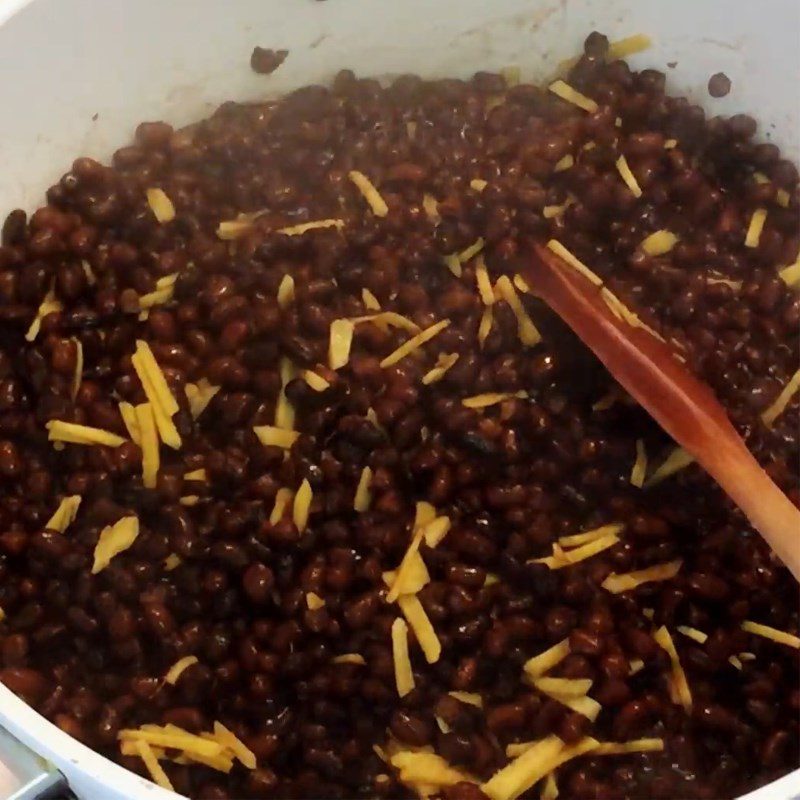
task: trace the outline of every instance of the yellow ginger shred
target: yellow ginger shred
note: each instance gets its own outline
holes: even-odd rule
[[[140,740],[133,743],[137,755],[141,758],[151,777],[153,782],[159,786],[170,791],[174,791],[174,788],[163,768],[156,757],[156,755],[148,742]]]
[[[348,363],[351,349],[354,330],[354,324],[351,320],[345,319],[335,319],[330,326],[330,332],[328,358],[328,364],[331,369],[336,370],[342,368]]]
[[[539,678],[559,664],[570,652],[569,638],[564,639],[536,656],[532,657],[524,664],[523,669],[527,677],[531,680],[535,680]]]
[[[678,241],[678,237],[670,231],[661,229],[655,232],[646,237],[642,242],[640,246],[645,253],[651,256],[659,256],[670,252]]]
[[[557,240],[552,239],[547,242],[547,247],[574,269],[580,273],[593,284],[599,287],[603,285],[603,280],[585,265]]]
[[[745,651],[738,654],[740,661],[745,662],[752,661],[756,660],[756,656],[754,653]]]
[[[491,306],[495,301],[495,297],[491,282],[483,256],[479,255],[476,259],[475,274],[478,291],[482,301],[487,306]]]
[[[592,756],[607,755],[614,755],[645,752],[660,752],[664,750],[664,740],[660,738],[642,738],[620,742],[600,742],[598,746],[592,751]]]
[[[290,306],[294,302],[295,296],[295,283],[294,279],[291,275],[285,274],[281,280],[277,292],[277,301],[280,308],[284,310]]]
[[[458,254],[458,259],[462,264],[466,263],[479,254],[483,249],[485,245],[485,240],[480,236],[474,243],[466,248]]]
[[[672,677],[670,683],[670,692],[673,702],[681,704],[687,713],[691,713],[692,707],[692,695],[674,643],[666,627],[662,626],[654,633],[653,638],[669,655],[672,665]]]
[[[225,241],[233,240],[245,235],[253,229],[256,215],[248,214],[241,214],[238,218],[231,220],[220,221],[216,231],[218,238]]]
[[[407,594],[409,590],[409,586],[415,578],[418,573],[418,567],[416,564],[416,559],[423,536],[424,527],[418,527],[413,534],[411,542],[396,572],[394,580],[386,597],[387,602],[395,602],[401,594]]]
[[[541,341],[541,335],[525,309],[512,282],[507,275],[502,275],[498,280],[496,285],[501,297],[506,301],[511,308],[517,320],[518,328],[518,337],[525,346],[533,346]]]
[[[704,644],[708,638],[708,634],[695,628],[688,626],[680,625],[675,628],[678,632],[687,637],[700,644]]]
[[[623,180],[636,198],[640,198],[643,192],[624,155],[620,155],[616,162],[616,166]]]
[[[160,465],[160,451],[155,419],[151,402],[137,405],[134,409],[139,436],[139,445],[142,451],[142,480],[145,488],[155,488],[157,483],[157,476]]]
[[[614,294],[607,287],[603,287],[600,292],[601,297],[612,312],[619,320],[633,327],[637,327],[647,331],[649,334],[663,342],[663,337],[641,320],[637,314],[630,309]]]
[[[598,109],[598,104],[592,99],[584,95],[562,80],[560,78],[549,85],[549,91],[566,101],[590,113],[595,113]]]
[[[747,632],[796,649],[800,650],[800,637],[772,627],[749,620],[745,620],[741,625],[742,629]]]
[[[549,697],[555,700],[585,717],[591,721],[595,721],[602,708],[598,702],[589,696],[573,697],[564,696],[557,693],[552,693],[544,692]]]
[[[601,585],[603,589],[613,594],[617,594],[632,590],[645,583],[649,582],[670,580],[678,574],[682,565],[682,559],[656,565],[640,570],[620,574],[612,573],[607,576]]]
[[[527,398],[528,394],[522,390],[517,392],[491,392],[473,396],[462,399],[462,405],[471,409],[482,409],[513,399],[522,399]]]
[[[579,533],[560,537],[558,540],[559,545],[567,548],[580,546],[603,538],[611,534],[619,534],[625,527],[623,523],[610,523],[605,525]]]
[[[113,557],[126,550],[133,544],[139,534],[139,522],[137,517],[129,516],[121,519],[112,525],[106,527],[101,532],[94,551],[94,561],[91,573],[96,574],[107,567]]]
[[[431,194],[425,193],[423,197],[422,205],[427,217],[434,225],[438,225],[441,220],[441,217],[438,210],[438,202]]]
[[[48,440],[55,442],[65,442],[74,444],[107,446],[117,448],[126,441],[121,436],[98,428],[57,420],[50,420],[45,426],[48,431]]]
[[[226,774],[230,772],[233,767],[233,758],[226,752],[221,755],[211,757],[207,756],[203,756],[194,752],[184,751],[182,754],[173,759],[175,763],[185,765],[190,765],[194,763],[200,764],[211,768]]]
[[[146,190],[146,195],[148,206],[159,223],[164,223],[172,221],[176,217],[176,212],[173,204],[171,200],[163,190],[159,188],[151,188]]]
[[[388,213],[388,207],[383,198],[367,176],[358,171],[353,170],[348,173],[349,178],[359,190],[369,205],[374,215],[378,217],[385,217]]]
[[[483,700],[480,694],[461,691],[449,691],[447,694],[460,702],[479,708],[483,708]]]
[[[571,168],[575,164],[574,158],[571,154],[567,154],[557,161],[554,167],[554,172],[558,172],[565,171]]]
[[[477,192],[481,192],[485,189],[488,184],[488,182],[482,179],[472,179],[470,182],[470,187]]]
[[[744,245],[749,248],[758,248],[761,235],[767,216],[767,210],[763,208],[758,208],[753,213],[746,235]]]
[[[534,686],[541,691],[551,695],[557,695],[564,698],[575,698],[585,696],[591,688],[593,681],[589,679],[554,678],[545,676],[534,680]]]
[[[541,800],[555,800],[559,797],[559,792],[556,780],[555,772],[549,772],[545,778],[545,782],[540,796]]]
[[[184,474],[183,479],[189,481],[197,481],[208,482],[208,477],[207,470],[204,468],[201,468],[188,472]]]
[[[368,288],[364,287],[362,290],[362,301],[366,309],[373,311],[381,311],[381,304],[377,298]]]
[[[533,294],[532,290],[525,279],[518,273],[516,273],[513,278],[512,282],[518,291],[523,294]]]
[[[350,321],[354,324],[359,324],[365,322],[371,322],[384,329],[387,325],[404,330],[410,333],[415,334],[420,331],[420,327],[411,319],[396,312],[390,311],[380,311],[379,313],[353,318]]]
[[[179,503],[186,507],[192,507],[197,505],[200,501],[200,497],[197,495],[187,495],[179,498]]]
[[[462,782],[469,782],[474,783],[475,779],[466,773],[449,765],[445,759],[431,752],[407,750],[402,750],[390,756],[390,764],[398,770],[400,781],[415,788],[419,791],[423,787],[430,787],[432,794],[440,794],[440,788],[449,786]]]
[[[37,313],[28,330],[25,336],[26,341],[31,342],[35,340],[40,330],[42,320],[49,314],[59,312],[63,310],[63,305],[55,296],[54,287],[47,292],[38,309]]]
[[[326,391],[330,386],[330,382],[317,373],[311,370],[303,370],[302,377],[306,382],[314,391],[321,392]]]
[[[257,760],[255,754],[237,737],[220,722],[215,721],[214,726],[214,738],[224,747],[230,751],[237,760],[247,769],[255,769],[257,765]]]
[[[93,272],[91,264],[84,258],[81,262],[81,266],[89,286],[94,286],[97,281],[96,277]]]
[[[780,187],[776,192],[776,203],[780,206],[784,208],[788,208],[790,204],[791,200],[791,196],[788,191]]]
[[[263,446],[271,446],[289,450],[300,436],[299,432],[268,425],[256,426],[252,429]]]
[[[183,672],[191,666],[198,663],[197,656],[191,655],[182,658],[178,661],[169,669],[164,678],[165,683],[172,685],[175,685]]]
[[[552,570],[564,568],[580,562],[616,545],[620,541],[617,533],[610,533],[585,544],[570,550],[562,550],[559,546],[554,546],[554,552],[552,556],[534,559],[532,563],[544,563]]]
[[[429,385],[442,379],[448,370],[458,361],[459,353],[452,353],[450,354],[440,354],[434,367],[423,376],[422,381],[423,385]]]
[[[743,283],[742,281],[738,281],[712,276],[705,278],[708,285],[716,285],[723,284],[729,287],[734,291],[737,292],[741,290]]]
[[[679,145],[677,139],[671,138],[664,141],[664,149],[670,150],[675,148]]]
[[[184,731],[176,726],[169,725],[165,726],[148,725],[138,729],[124,729],[119,732],[118,737],[121,741],[142,741],[155,746],[183,751],[184,755],[190,754],[207,757],[213,757],[221,755],[224,750],[223,746],[215,740],[206,738]]]
[[[492,800],[514,800],[528,790],[538,781],[567,761],[593,750],[599,744],[594,738],[586,737],[573,745],[567,746],[557,736],[548,736],[521,754],[509,764],[502,768],[481,786],[481,790]]]
[[[636,458],[631,472],[630,483],[637,488],[643,487],[647,469],[647,458],[644,441],[641,439],[636,439]]]
[[[672,475],[695,462],[694,457],[681,447],[676,447],[671,452],[666,459],[644,483],[644,487],[647,488],[656,485]]]
[[[394,351],[380,362],[380,367],[385,368],[394,365],[432,339],[451,324],[449,318],[438,322],[430,326],[414,336],[401,345]]]
[[[459,278],[461,277],[463,273],[462,266],[457,254],[448,254],[443,257],[444,264],[453,275],[454,277]]]
[[[78,495],[74,495],[63,498],[55,512],[44,527],[49,530],[53,530],[64,533],[71,523],[75,520],[82,498]]]
[[[316,611],[326,606],[326,601],[314,592],[308,592],[305,597],[307,608],[312,611]]]
[[[609,409],[616,403],[617,399],[616,395],[612,392],[609,392],[592,405],[592,411],[604,411]]]
[[[285,511],[293,497],[294,493],[289,488],[279,488],[275,497],[273,508],[270,514],[269,522],[274,525],[282,519]]]
[[[336,664],[366,665],[366,660],[361,654],[355,653],[349,653],[336,656],[333,658],[331,663]]]
[[[182,561],[178,555],[174,553],[172,553],[166,557],[164,561],[164,567],[166,571],[171,571],[177,568],[182,562]]]
[[[142,311],[148,311],[152,308],[158,305],[163,305],[169,303],[172,299],[174,295],[174,285],[169,285],[162,288],[158,288],[152,292],[139,296],[139,309]]]
[[[339,219],[325,219],[323,220],[311,221],[278,229],[279,233],[290,236],[294,236],[301,235],[309,231],[314,230],[330,228],[334,227],[340,230],[344,227],[344,222]]]
[[[479,324],[477,337],[481,350],[493,326],[493,313],[492,306],[487,306],[483,312]]]
[[[416,594],[426,585],[430,582],[430,576],[426,566],[419,552],[415,552],[410,557],[409,563],[402,587],[402,593],[398,596],[412,595]],[[397,578],[398,570],[382,572],[382,579],[388,588],[392,587]]]
[[[429,619],[421,603],[416,595],[405,594],[398,597],[398,604],[403,614],[414,633],[426,659],[429,664],[437,663],[441,655],[441,644]]]
[[[392,624],[391,633],[396,686],[399,697],[403,697],[413,690],[415,686],[414,678],[409,655],[408,638],[408,626],[404,619],[397,617]]]
[[[785,410],[800,388],[800,370],[798,370],[787,383],[776,399],[761,415],[761,419],[766,427],[771,427],[775,421]]]
[[[181,438],[171,418],[178,412],[179,406],[169,388],[163,373],[156,360],[148,344],[142,340],[137,340],[137,350],[130,359],[142,384],[146,396],[151,405],[161,440],[166,444],[174,449],[181,448]]]
[[[216,394],[220,391],[221,387],[210,384],[206,378],[201,378],[196,384],[192,383],[187,383],[184,390],[189,404],[190,411],[192,418],[196,420],[205,410],[213,399]]]
[[[302,532],[306,529],[310,513],[310,509],[313,498],[313,492],[308,479],[304,479],[294,497],[293,506],[293,520],[298,531]]]
[[[356,489],[353,506],[355,511],[359,513],[363,513],[369,509],[371,502],[371,493],[370,489],[373,473],[369,466],[364,466]]]
[[[645,34],[635,34],[610,43],[608,48],[607,55],[607,60],[617,60],[626,58],[650,48],[652,44],[651,38]]]
[[[440,516],[425,524],[421,529],[423,538],[429,548],[435,548],[444,538],[449,531],[451,526],[451,520],[446,516]]]
[[[561,215],[567,207],[569,203],[565,203],[560,205],[555,205],[545,206],[542,211],[543,217],[546,219],[550,219],[555,218]]]
[[[430,503],[423,501],[416,502],[415,511],[415,517],[413,525],[414,529],[425,526],[436,519],[437,515],[435,507]]]
[[[539,743],[542,740],[530,740],[532,741],[527,741],[511,743],[507,744],[505,749],[505,753],[508,758],[516,758]]]

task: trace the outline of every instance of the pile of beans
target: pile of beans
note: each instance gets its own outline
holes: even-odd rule
[[[483,310],[471,261],[457,279],[442,260],[483,238],[490,277],[523,272],[532,242],[556,237],[682,353],[689,366],[712,386],[758,459],[796,503],[799,423],[796,399],[770,429],[759,418],[799,366],[800,297],[777,276],[799,254],[798,173],[745,115],[708,118],[701,108],[665,94],[665,74],[606,59],[606,38],[592,33],[566,80],[600,105],[590,114],[540,88],[481,71],[468,80],[400,77],[386,85],[342,71],[330,87],[306,86],[272,103],[223,105],[212,117],[179,131],[162,122],[143,123],[109,166],[79,157],[31,217],[14,210],[4,222],[0,251],[0,680],[76,739],[145,775],[141,760],[119,755],[118,730],[156,722],[200,732],[220,719],[256,753],[259,767],[229,772],[163,762],[176,790],[197,798],[397,798],[415,795],[372,750],[392,737],[405,745],[424,746],[483,780],[506,763],[505,746],[555,733],[570,743],[589,733],[603,740],[662,737],[664,752],[574,759],[558,771],[562,798],[725,798],[770,781],[800,765],[798,651],[742,631],[744,618],[798,633],[798,588],[733,505],[696,465],[645,491],[629,483],[639,438],[656,465],[673,446],[534,293],[521,296],[544,341],[524,348],[510,307],[496,302],[493,327],[482,348],[476,335]],[[137,338],[148,341],[181,407],[175,419],[184,446],[163,452],[157,487],[143,489],[138,446],[53,448],[44,424],[59,418],[127,435],[117,404],[146,399],[130,361]],[[424,499],[452,519],[452,529],[435,549],[421,548],[432,579],[418,595],[443,645],[440,661],[429,666],[411,643],[416,688],[400,700],[395,686],[390,631],[398,607],[386,602],[382,571],[396,568],[407,547],[416,502]],[[448,317],[451,325],[415,356],[383,369],[378,362],[409,336],[404,330],[358,325],[349,363],[335,373],[326,367],[330,323],[365,314],[364,289],[423,328]],[[553,675],[593,678],[592,695],[603,707],[595,724],[523,683],[523,662],[567,636],[573,650]],[[286,386],[300,436],[289,453],[260,444],[251,428],[273,423],[283,357],[331,381],[320,393],[299,377]],[[625,523],[620,544],[570,568],[551,571],[539,562],[559,536],[611,522]],[[142,533],[104,572],[90,574],[99,530],[131,513],[139,517]],[[605,576],[682,558],[679,576],[615,596],[599,588]],[[279,487],[297,488],[305,477],[315,492],[308,529],[268,519]],[[691,714],[669,700],[669,658],[651,637],[660,624],[671,630],[695,700]],[[222,389],[197,421],[189,413],[183,385],[205,378]],[[174,299],[139,320],[137,298],[177,271]],[[81,495],[79,516],[63,535],[44,528],[61,497]],[[347,174],[355,168],[369,177],[389,206],[386,217],[375,217]],[[262,210],[251,230],[231,243],[217,238],[219,222]],[[159,224],[145,200],[150,187],[163,188],[177,211],[174,221]],[[639,243],[660,228],[680,236],[671,253],[647,257]],[[33,343],[23,336],[51,286],[64,309],[46,316]],[[528,394],[480,411],[463,407],[465,396],[523,390]],[[352,510],[355,489],[364,466],[373,469],[372,506],[361,514]],[[757,248],[743,246],[752,212],[762,206],[769,214]],[[278,228],[329,217],[344,225],[287,237]],[[440,382],[420,382],[442,352],[461,356]],[[167,669],[186,654],[199,658],[173,687],[162,682]],[[614,165],[624,153],[644,192],[635,198]],[[282,309],[275,295],[284,274],[295,276],[296,300]],[[475,784],[444,789],[447,800],[484,798]],[[481,694],[482,710],[449,697],[452,689]],[[83,347],[83,378],[72,400],[77,338]],[[675,633],[682,624],[709,634],[704,645]],[[359,653],[367,664],[332,663],[342,653]],[[438,200],[438,220],[422,208],[426,192]],[[182,476],[203,467],[209,482],[189,484]],[[736,669],[728,657],[744,651],[756,655]],[[543,209],[570,200],[562,213],[545,219]],[[307,608],[308,591],[326,600],[323,608]],[[163,561],[174,552],[182,563],[168,572]],[[571,153],[574,166],[553,171]]]

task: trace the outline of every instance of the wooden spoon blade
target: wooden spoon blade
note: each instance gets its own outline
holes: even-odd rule
[[[603,300],[598,289],[546,247],[536,244],[536,255],[527,270],[531,286],[594,353],[613,376],[650,414],[668,434],[691,454],[740,508],[796,578],[800,582],[800,512],[759,465],[731,423],[724,409],[708,386],[697,379],[676,357],[671,348],[643,328],[634,327],[616,317]]]

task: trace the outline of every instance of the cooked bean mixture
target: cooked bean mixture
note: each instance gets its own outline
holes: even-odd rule
[[[525,279],[533,242],[549,243],[587,267],[713,389],[764,468],[797,504],[800,283],[797,169],[757,135],[751,116],[708,117],[700,107],[666,94],[661,71],[633,72],[622,59],[643,36],[612,44],[594,32],[560,81],[544,88],[519,82],[514,70],[430,82],[408,74],[386,84],[341,71],[330,87],[308,86],[269,103],[223,105],[210,118],[178,131],[163,122],[142,123],[109,166],[79,157],[29,220],[21,210],[7,216],[0,253],[0,650],[2,682],[66,732],[130,769],[194,798],[540,798],[730,798],[800,766],[797,585],[721,490],[618,386]]]

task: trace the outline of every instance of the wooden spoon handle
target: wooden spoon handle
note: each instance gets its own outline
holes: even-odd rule
[[[535,245],[536,256],[527,270],[531,286],[595,354],[613,376],[650,414],[666,432],[695,458],[745,514],[798,581],[800,577],[800,511],[770,478],[749,451],[710,388],[692,375],[667,345],[642,328],[634,327],[618,319],[605,304],[597,288],[546,247]]]

